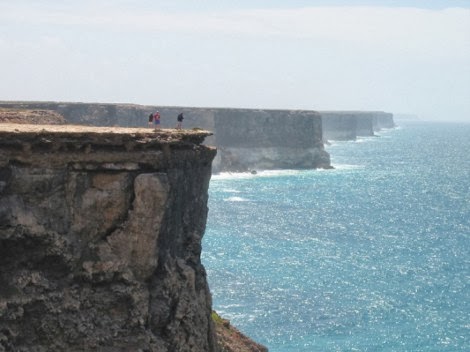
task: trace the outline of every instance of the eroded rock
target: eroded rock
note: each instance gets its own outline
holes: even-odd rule
[[[217,351],[211,315],[211,300],[204,269],[200,261],[201,243],[207,215],[207,191],[215,150],[200,144],[207,132],[156,133],[143,129],[88,128],[15,125],[0,125],[0,351]],[[122,147],[126,143],[134,143],[137,147],[129,149]]]

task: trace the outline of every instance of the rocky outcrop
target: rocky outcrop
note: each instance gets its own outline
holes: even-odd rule
[[[214,322],[217,335],[220,352],[268,352],[268,349],[264,346],[253,341],[247,337],[232,325],[231,325],[230,321],[222,318],[215,312],[213,312],[212,317]]]
[[[201,244],[207,213],[207,192],[215,150],[201,144],[209,133],[202,131],[163,131],[155,133],[145,129],[104,128],[77,126],[43,126],[0,124],[0,351],[166,351],[217,351],[214,326],[211,316],[211,299],[204,269],[200,260]]]
[[[354,140],[358,137],[365,136],[373,136],[375,132],[379,131],[384,128],[391,128],[395,127],[393,118],[393,114],[384,112],[364,111],[321,111],[323,131],[323,140]]]
[[[63,116],[58,113],[54,111],[46,110],[15,109],[5,108],[0,108],[0,123],[10,123],[33,124],[65,124],[65,120]]]
[[[206,140],[206,145],[216,146],[219,152],[213,163],[213,171],[246,171],[254,169],[281,169],[286,168],[295,169],[330,168],[329,154],[324,150],[322,138],[322,123],[320,115],[316,111],[288,110],[235,109],[147,106],[124,104],[53,103],[41,102],[2,102],[0,106],[28,109],[39,108],[53,110],[65,117],[68,123],[104,126],[142,127],[147,126],[149,113],[159,110],[163,128],[174,128],[176,124],[176,117],[182,111],[185,118],[183,124],[185,129],[198,128],[213,131],[214,135]]]

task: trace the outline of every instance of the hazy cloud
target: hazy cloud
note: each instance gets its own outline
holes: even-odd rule
[[[0,3],[0,72],[4,83],[0,84],[0,98],[96,100],[108,101],[125,100],[138,103],[150,103],[158,96],[160,103],[225,106],[350,109],[377,109],[411,112],[439,119],[445,110],[462,119],[470,116],[470,8],[424,9],[405,7],[344,6],[326,7],[197,10],[158,10],[151,2],[113,1],[55,2],[51,1],[31,2],[20,1]],[[28,88],[16,84],[18,78],[32,77]],[[147,86],[148,76],[159,82],[150,93]],[[74,88],[67,87],[73,81]]]

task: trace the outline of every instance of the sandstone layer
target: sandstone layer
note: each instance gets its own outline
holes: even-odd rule
[[[214,326],[211,316],[211,300],[204,268],[200,262],[201,244],[207,216],[207,192],[215,150],[201,144],[210,133],[203,131],[163,131],[155,133],[146,129],[67,126],[44,126],[0,124],[0,351],[154,351],[159,352],[182,351],[217,351]]]

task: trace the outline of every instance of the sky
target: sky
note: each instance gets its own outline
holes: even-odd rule
[[[56,0],[0,0],[0,100],[21,100],[120,103],[179,106],[325,110],[376,110],[417,115],[420,119],[470,122],[470,0],[376,1],[239,0],[235,1],[213,0]]]

